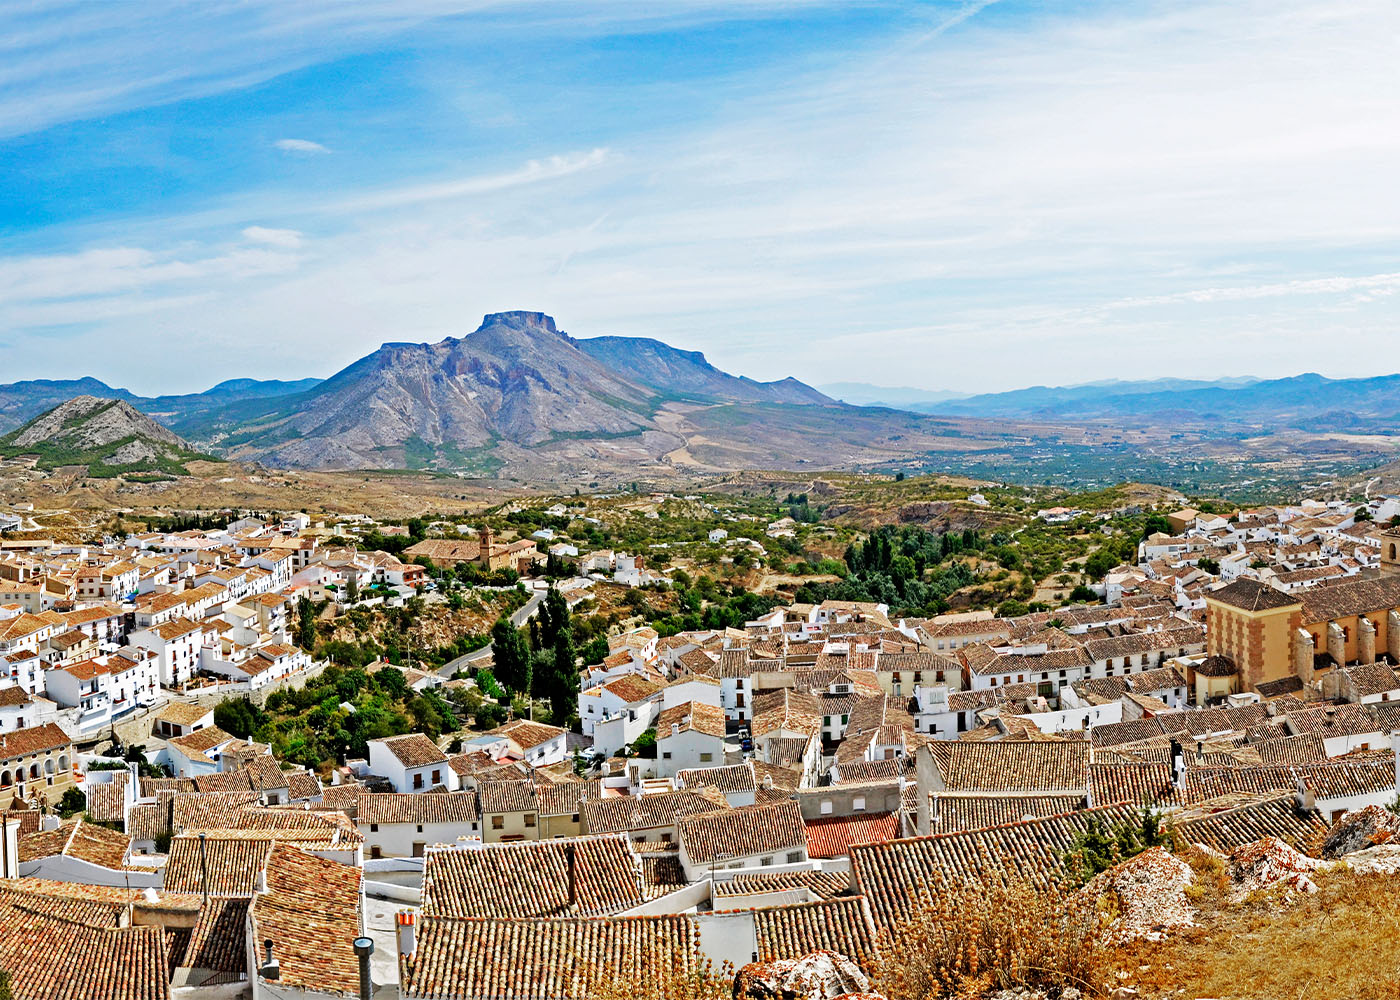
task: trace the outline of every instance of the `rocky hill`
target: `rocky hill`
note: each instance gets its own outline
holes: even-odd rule
[[[691,399],[709,402],[722,401],[834,405],[836,401],[792,377],[774,382],[761,382],[742,376],[733,376],[711,365],[701,352],[680,350],[654,339],[622,337],[597,337],[575,341],[579,349],[636,383],[650,387],[661,394],[680,399]]]
[[[62,403],[0,439],[0,457],[35,456],[40,469],[84,465],[91,476],[104,477],[133,473],[185,474],[184,462],[203,457],[176,434],[122,400],[107,399],[82,394]]]

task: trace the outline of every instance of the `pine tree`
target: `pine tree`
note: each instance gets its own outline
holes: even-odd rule
[[[308,596],[302,595],[298,600],[298,640],[301,647],[308,652],[314,650],[317,635],[316,616],[315,607]]]

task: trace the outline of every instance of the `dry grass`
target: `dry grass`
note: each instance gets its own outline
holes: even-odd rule
[[[1187,855],[1198,875],[1193,903],[1201,909],[1199,926],[1160,944],[1141,942],[1108,954],[1113,967],[1127,973],[1121,983],[1137,988],[1144,1000],[1174,996],[1248,1000],[1391,1000],[1400,995],[1400,876],[1360,875],[1340,867],[1314,876],[1320,891],[1285,903],[1268,895],[1234,907],[1226,902],[1227,881],[1219,864]]]
[[[1100,912],[1092,900],[1054,885],[1038,887],[1008,868],[991,867],[972,880],[931,884],[920,912],[882,938],[880,959],[872,977],[872,986],[892,1000],[935,1000],[979,997],[994,989],[1023,988],[1043,990],[1054,995],[1071,986],[1090,996],[1102,991],[1104,975],[1104,929],[1111,915]]]

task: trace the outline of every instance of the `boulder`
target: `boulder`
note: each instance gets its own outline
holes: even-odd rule
[[[836,1000],[840,998],[867,1000],[878,995],[869,993],[869,979],[851,959],[831,951],[817,951],[798,959],[751,963],[740,970],[734,981],[733,996],[736,1000]]]
[[[1242,900],[1257,892],[1272,890],[1286,897],[1295,894],[1309,894],[1317,891],[1317,886],[1309,876],[1325,864],[1303,854],[1275,837],[1266,837],[1259,841],[1240,846],[1230,853],[1229,860],[1232,883],[1231,898],[1236,901]]]
[[[1164,932],[1176,928],[1193,926],[1196,911],[1188,901],[1187,890],[1195,877],[1191,867],[1162,847],[1153,847],[1102,873],[1089,882],[1081,892],[1109,905],[1115,916],[1107,932],[1114,941],[1122,943],[1142,938],[1158,941]]]
[[[1333,859],[1395,841],[1400,831],[1400,818],[1385,809],[1373,805],[1346,813],[1332,828],[1324,842],[1322,856],[1327,859]]]

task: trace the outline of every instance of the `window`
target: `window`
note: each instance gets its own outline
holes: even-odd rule
[[[491,819],[491,826],[493,830],[502,830],[504,827],[504,816],[493,816]]]
[[[660,842],[665,843],[670,843],[672,840],[672,834],[668,832],[663,832],[660,836]]]
[[[820,804],[820,810],[821,814],[826,815],[832,813],[833,807],[831,800],[822,800]]]
[[[799,851],[788,852],[786,859],[788,864],[799,864],[802,860],[802,853]]]
[[[700,760],[702,763],[709,762],[713,762],[713,753],[705,752],[700,754]]]
[[[378,823],[371,823],[370,828],[371,832],[378,832]]]
[[[416,824],[416,833],[423,833],[423,824]]]
[[[671,752],[667,751],[662,753],[662,758],[666,760],[670,760],[672,756]]]
[[[421,789],[424,783],[422,773],[415,773],[413,777],[413,787],[416,789]]]
[[[532,828],[536,826],[536,814],[532,813],[526,813],[524,824],[527,828]]]
[[[770,856],[761,858],[760,864],[763,866],[772,866],[774,858]]]
[[[863,797],[856,797],[853,801],[853,810],[858,811],[864,811],[866,807],[866,799]]]
[[[432,777],[431,779],[433,784],[439,784],[441,780],[440,775],[440,769],[436,769],[432,771]]]

